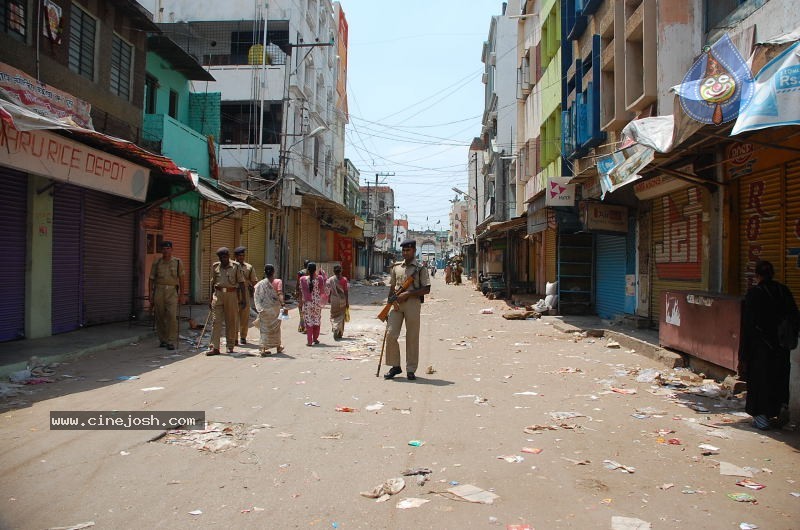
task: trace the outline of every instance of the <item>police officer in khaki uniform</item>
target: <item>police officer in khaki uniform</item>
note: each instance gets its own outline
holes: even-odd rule
[[[236,261],[242,270],[245,284],[245,295],[246,301],[245,305],[238,313],[238,317],[240,344],[246,344],[247,335],[249,326],[249,318],[253,292],[258,279],[253,266],[245,261],[246,246],[239,246],[234,249],[234,256]]]
[[[179,302],[183,302],[184,284],[184,273],[181,259],[172,256],[173,244],[169,241],[163,241],[161,245],[162,256],[156,259],[152,265],[150,275],[150,299],[153,307],[156,330],[160,343],[160,347],[165,347],[169,350],[174,350],[178,339],[178,308]]]
[[[230,253],[228,248],[222,247],[217,250],[219,261],[212,264],[211,279],[211,300],[210,307],[213,312],[213,324],[210,348],[205,355],[219,355],[223,321],[225,325],[227,353],[233,353],[236,342],[238,312],[246,303],[244,276],[238,263],[230,261]]]
[[[409,290],[400,294],[397,298],[398,305],[388,314],[388,327],[386,339],[386,364],[392,368],[384,375],[385,380],[392,379],[398,374],[402,373],[400,351],[398,340],[404,320],[406,327],[406,361],[407,379],[412,380],[416,379],[415,373],[418,365],[420,321],[421,304],[424,300],[424,295],[430,293],[430,280],[427,268],[422,266],[415,258],[416,248],[416,240],[408,239],[400,243],[403,260],[392,264],[390,275],[390,294],[402,285],[409,276],[413,276],[413,283]]]

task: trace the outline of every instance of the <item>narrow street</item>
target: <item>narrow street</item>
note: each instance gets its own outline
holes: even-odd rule
[[[637,518],[657,528],[737,529],[742,522],[773,530],[800,528],[800,479],[798,461],[800,438],[795,430],[756,432],[742,411],[742,400],[697,395],[703,379],[661,365],[626,348],[609,349],[605,338],[578,337],[555,330],[551,320],[503,320],[506,302],[488,300],[470,287],[448,285],[437,275],[423,308],[420,368],[417,381],[374,377],[384,328],[375,317],[387,288],[359,285],[352,286],[352,318],[340,343],[333,340],[324,310],[322,344],[310,349],[296,330],[297,312],[282,326],[286,353],[260,359],[254,345],[236,347],[249,355],[207,357],[188,351],[185,342],[177,354],[156,347],[156,340],[99,353],[56,367],[56,383],[31,387],[30,393],[2,400],[0,474],[0,528],[38,529],[94,523],[93,528],[509,528],[612,528],[612,517]],[[48,426],[50,410],[203,410],[209,422],[227,423],[230,428],[202,450],[203,435],[186,438],[154,431],[51,431]],[[361,495],[408,469],[429,468],[430,474],[405,476],[405,488],[381,503]],[[470,484],[497,496],[491,505],[468,502],[447,489]],[[764,489],[754,490],[736,484],[746,477],[720,474],[726,472],[749,474]],[[727,495],[748,493],[758,502],[738,502]],[[406,510],[397,504],[408,498],[426,501]],[[121,376],[140,376],[128,381],[116,380]],[[668,386],[658,381],[688,384]]]

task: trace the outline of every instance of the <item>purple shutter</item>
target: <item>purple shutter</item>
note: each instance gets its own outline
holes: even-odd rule
[[[53,199],[53,238],[52,261],[52,333],[57,334],[75,330],[81,326],[82,304],[83,300],[81,266],[82,247],[81,249],[83,217],[82,211],[83,193],[82,189],[68,184],[60,184],[55,187]]]
[[[84,203],[83,282],[84,304],[84,321],[86,325],[124,321],[131,315],[134,284],[135,258],[134,254],[135,216],[131,211],[140,205],[139,203],[91,190],[86,190]]]
[[[4,341],[22,338],[25,333],[26,256],[27,252],[27,192],[28,178],[26,174],[0,168],[0,231],[0,246],[3,250],[4,289],[0,301],[0,341]]]

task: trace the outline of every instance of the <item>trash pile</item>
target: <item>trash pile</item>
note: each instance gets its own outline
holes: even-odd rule
[[[205,428],[197,430],[181,429],[170,430],[150,441],[195,449],[202,452],[219,453],[238,447],[246,447],[259,430],[270,427],[266,425],[259,425],[251,426],[237,423],[207,422]]]

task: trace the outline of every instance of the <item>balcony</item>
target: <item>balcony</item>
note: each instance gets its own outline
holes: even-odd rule
[[[186,125],[165,114],[145,114],[143,122],[143,142],[161,154],[170,158],[179,166],[197,171],[201,176],[210,176],[207,138],[198,132]]]

